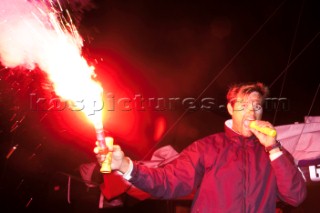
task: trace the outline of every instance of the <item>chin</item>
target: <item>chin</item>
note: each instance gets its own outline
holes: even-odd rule
[[[242,136],[246,137],[250,137],[254,134],[250,131],[246,131],[242,133]]]

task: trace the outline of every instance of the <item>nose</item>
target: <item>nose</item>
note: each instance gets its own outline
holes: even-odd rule
[[[256,117],[256,112],[257,111],[253,110],[253,108],[252,104],[249,104],[249,106],[245,108],[246,112],[246,115],[252,119],[254,119],[255,121]]]
[[[247,110],[255,111],[254,110],[254,106],[252,102],[248,102],[246,105]]]

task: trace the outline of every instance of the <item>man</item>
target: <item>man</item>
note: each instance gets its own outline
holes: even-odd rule
[[[119,146],[114,145],[111,166],[113,170],[117,170],[123,173],[124,178],[130,181],[133,185],[154,196],[163,199],[169,199],[187,195],[196,189],[192,206],[192,212],[233,212],[247,212],[254,213],[261,212],[270,213],[276,211],[276,202],[278,198],[291,205],[297,206],[306,198],[306,188],[304,179],[294,163],[291,155],[281,147],[275,136],[270,136],[262,133],[261,128],[275,130],[269,122],[261,120],[263,111],[262,104],[268,94],[268,88],[261,83],[236,84],[230,88],[227,95],[227,109],[232,118],[225,122],[225,132],[211,135],[196,141],[183,150],[178,158],[163,168],[148,168],[134,163],[124,155]],[[253,120],[259,128],[259,131],[250,127]]]

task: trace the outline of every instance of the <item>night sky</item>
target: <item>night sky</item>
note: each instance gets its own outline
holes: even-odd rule
[[[221,129],[222,123],[228,117],[224,109],[226,91],[229,85],[237,82],[260,81],[270,86],[272,101],[281,98],[285,103],[278,108],[270,107],[265,110],[265,119],[269,120],[275,125],[281,125],[304,121],[306,115],[314,116],[319,115],[320,103],[317,92],[319,81],[316,76],[319,65],[318,54],[319,38],[319,7],[315,1],[245,1],[237,2],[201,1],[196,3],[192,1],[140,1],[134,2],[124,1],[96,1],[97,8],[85,13],[80,29],[89,47],[88,56],[98,60],[97,71],[108,91],[114,94],[116,98],[122,97],[124,89],[131,98],[140,93],[144,98],[155,97],[178,97],[182,99],[186,97],[215,99],[215,108],[210,111],[198,110],[186,113],[182,110],[156,112],[157,116],[164,116],[167,122],[167,130],[172,131],[167,135],[177,138],[179,144],[183,144],[188,131],[192,140]],[[164,137],[163,144],[174,142]],[[150,122],[144,119],[142,123]],[[174,123],[179,119],[179,124]]]
[[[284,100],[277,110],[274,101],[265,111],[265,119],[276,125],[282,125],[303,122],[306,115],[320,116],[319,78],[320,58],[319,50],[320,8],[316,0],[268,1],[211,1],[145,0],[132,1],[106,0],[96,0],[92,9],[71,12],[75,17],[78,29],[84,41],[83,55],[95,68],[97,79],[103,84],[106,110],[104,120],[105,130],[115,137],[115,142],[121,145],[126,153],[135,160],[149,160],[154,149],[170,144],[179,152],[193,141],[204,136],[223,130],[223,122],[229,117],[225,109],[225,95],[229,85],[235,83],[260,81],[270,86],[272,100]],[[2,179],[5,186],[0,189],[6,193],[10,191],[9,199],[17,200],[22,207],[32,195],[36,205],[47,198],[53,177],[59,172],[74,173],[80,164],[95,161],[93,150],[95,139],[94,129],[79,113],[68,110],[51,112],[32,110],[30,92],[35,91],[44,96],[53,93],[44,86],[48,83],[39,69],[29,73],[19,69],[1,69],[0,124]],[[5,158],[9,149],[17,143],[19,147],[9,160]],[[210,100],[214,102],[209,110],[200,107],[203,100]],[[160,108],[155,108],[155,100],[165,100]],[[121,100],[130,100],[130,108],[125,108]],[[187,100],[196,100],[191,111]]]

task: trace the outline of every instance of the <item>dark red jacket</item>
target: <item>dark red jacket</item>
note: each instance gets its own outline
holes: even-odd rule
[[[243,212],[258,213],[260,212],[271,213],[275,212],[276,206],[276,202],[278,198],[291,205],[296,206],[300,204],[306,196],[306,189],[305,182],[300,171],[296,167],[290,154],[285,151],[283,155],[271,162],[268,155],[264,150],[264,148],[255,137],[245,138],[239,135],[227,127],[225,127],[225,132],[211,135],[193,143],[184,150],[176,160],[168,164],[163,168],[148,168],[134,163],[131,181],[137,187],[156,197],[164,199],[170,199],[187,195],[196,190],[192,207],[192,212],[202,212],[206,213],[219,212],[228,213]]]

